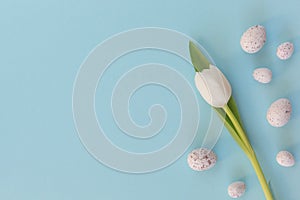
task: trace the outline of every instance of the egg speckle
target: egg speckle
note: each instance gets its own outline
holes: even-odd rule
[[[272,79],[272,71],[270,69],[266,68],[258,68],[253,71],[253,78],[257,81],[261,83],[269,83]]]
[[[281,151],[277,154],[276,159],[279,165],[286,167],[290,167],[294,166],[295,162],[294,156],[289,152],[287,151]]]
[[[228,186],[228,195],[232,198],[238,198],[240,197],[245,193],[246,187],[245,183],[240,181],[236,181],[238,182],[234,182]]]
[[[275,127],[281,127],[288,123],[288,122],[290,119],[291,114],[292,110],[292,106],[289,100],[285,98],[281,98],[272,103],[267,112],[267,117],[266,117],[270,125],[274,126]]]
[[[188,161],[188,165],[191,166],[189,167],[196,171],[202,171],[207,170],[211,168],[216,164],[217,158],[216,154],[211,150],[203,148],[193,150],[191,153],[189,153],[187,161]]]
[[[255,25],[257,26],[253,26],[246,30],[241,37],[240,42],[240,44],[243,50],[248,53],[255,53],[259,51],[264,45],[266,41],[266,32],[264,27],[260,25]]]
[[[277,49],[277,53],[276,53],[278,58],[282,60],[286,60],[290,58],[292,55],[294,51],[294,47],[293,43],[287,42],[283,42],[285,43],[280,44]]]

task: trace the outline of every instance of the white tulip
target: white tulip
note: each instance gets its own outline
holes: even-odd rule
[[[204,69],[200,72],[196,72],[195,79],[195,84],[201,95],[207,103],[214,107],[222,108],[223,107],[227,104],[231,96],[232,92],[231,85],[221,71],[215,66],[210,64],[208,69]]]
[[[204,99],[208,104],[214,107],[225,124],[233,138],[242,149],[248,157],[252,164],[257,175],[259,181],[265,194],[266,200],[273,200],[272,194],[263,172],[258,161],[254,151],[242,126],[239,118],[239,114],[235,103],[233,98],[230,100],[232,92],[231,86],[226,78],[220,70],[215,66],[210,63],[194,43],[190,40],[189,45],[190,54],[192,63],[196,72],[195,79],[195,83],[197,88]]]

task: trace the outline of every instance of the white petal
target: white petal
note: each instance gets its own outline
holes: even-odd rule
[[[195,78],[195,83],[197,88],[204,99],[208,103],[212,106],[217,107],[222,107],[227,104],[228,101],[231,96],[231,87],[228,81],[221,71],[216,67],[212,65],[211,64],[209,69],[205,69],[201,72],[196,73]]]

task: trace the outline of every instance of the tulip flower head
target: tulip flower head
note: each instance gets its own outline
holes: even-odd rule
[[[225,106],[228,102],[231,96],[232,92],[231,86],[229,82],[220,70],[215,66],[210,64],[208,69],[204,69],[200,72],[196,72],[195,77],[195,84],[198,90],[205,101],[209,104],[214,107],[221,108]]]

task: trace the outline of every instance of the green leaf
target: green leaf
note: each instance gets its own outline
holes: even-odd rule
[[[238,108],[234,99],[233,96],[231,96],[227,104],[229,108],[230,108],[234,115],[237,119],[242,126],[241,118],[239,113]]]
[[[207,59],[202,53],[196,45],[191,41],[189,43],[189,48],[191,60],[193,65],[196,72],[200,72],[204,69],[209,69],[210,62]]]
[[[245,144],[241,138],[233,125],[233,124],[229,118],[225,113],[222,108],[216,108],[214,107],[215,110],[218,114],[221,119],[224,123],[225,126],[230,134],[240,147],[245,153],[248,157],[250,156],[250,152],[247,148]]]
[[[231,110],[234,115],[238,121],[241,127],[243,127],[243,126],[240,115],[238,109],[237,105],[233,97],[234,96],[231,96],[227,104],[228,106]],[[246,135],[245,136],[248,140],[248,136]]]
[[[222,108],[219,108],[213,107],[215,111],[219,114],[219,116],[222,120],[227,129],[234,129],[235,132],[236,130],[233,125],[231,121],[227,115],[225,113]]]

